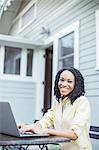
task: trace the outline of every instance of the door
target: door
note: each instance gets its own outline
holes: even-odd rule
[[[51,102],[52,90],[52,70],[53,56],[53,46],[48,47],[45,51],[45,74],[44,89],[44,101],[43,110],[42,108],[43,114],[47,111],[47,108],[48,110],[51,106]]]

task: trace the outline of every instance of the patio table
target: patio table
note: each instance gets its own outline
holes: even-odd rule
[[[40,137],[30,137],[22,138],[24,137],[19,138],[15,137],[2,134],[0,134],[0,146],[1,146],[3,150],[6,149],[8,148],[6,147],[15,146],[19,146],[20,149],[24,149],[24,147],[25,145],[28,149],[28,146],[33,145],[38,145],[39,147],[39,149],[43,150],[45,148],[46,150],[48,149],[47,146],[49,144],[56,144],[69,142],[70,140],[66,138],[54,136],[42,137],[44,136]]]

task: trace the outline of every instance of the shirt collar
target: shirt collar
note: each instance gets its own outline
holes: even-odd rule
[[[61,101],[62,105],[66,105],[71,104],[70,98],[65,97],[64,99],[60,98],[60,103]]]

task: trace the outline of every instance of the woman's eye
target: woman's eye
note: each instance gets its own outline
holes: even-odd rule
[[[64,81],[64,79],[59,79],[59,81]]]
[[[67,82],[71,83],[74,82],[70,80]]]

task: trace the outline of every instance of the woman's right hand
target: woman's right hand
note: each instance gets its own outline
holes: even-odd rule
[[[33,131],[34,127],[33,129],[33,124],[29,125],[27,124],[18,124],[17,126],[20,131],[23,132],[35,132]]]
[[[36,122],[36,123],[28,125],[29,124],[18,124],[17,126],[20,131],[25,132],[29,132],[36,133],[42,128],[39,122]]]

